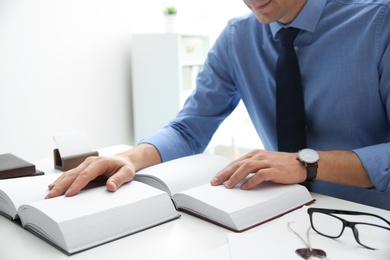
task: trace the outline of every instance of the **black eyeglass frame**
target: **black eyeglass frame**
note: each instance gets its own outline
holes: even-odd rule
[[[331,238],[338,238],[342,236],[346,226],[352,229],[354,237],[358,244],[366,248],[374,250],[376,249],[365,245],[361,243],[359,238],[359,234],[355,226],[359,224],[369,225],[381,228],[386,229],[390,231],[390,222],[382,217],[371,213],[353,211],[343,210],[332,209],[320,208],[308,208],[308,213],[310,218],[311,227],[319,234],[326,237]],[[324,234],[318,231],[313,224],[313,219],[312,215],[316,212],[326,214],[338,219],[344,224],[338,236],[332,236]],[[355,215],[360,215],[371,216],[380,219],[389,225],[389,227],[385,227],[380,225],[370,223],[362,222],[356,222],[348,221],[340,217],[332,214]]]

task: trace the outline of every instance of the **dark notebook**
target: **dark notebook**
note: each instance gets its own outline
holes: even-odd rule
[[[0,179],[5,179],[17,177],[31,176],[42,175],[43,173],[42,171],[36,170],[36,169],[35,165],[20,158],[10,153],[6,153],[8,154],[1,154],[0,157]]]

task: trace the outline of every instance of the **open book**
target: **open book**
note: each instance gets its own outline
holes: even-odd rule
[[[135,181],[125,184],[115,192],[110,192],[103,186],[83,190],[78,195],[71,197],[62,196],[45,200],[48,190],[47,185],[60,176],[57,174],[46,175],[28,178],[17,178],[0,181],[0,213],[11,219],[69,255],[119,238],[157,225],[175,219],[179,217],[167,193],[142,183]]]
[[[171,197],[177,209],[191,214],[234,231],[239,232],[246,230],[308,204],[314,201],[307,189],[304,186],[296,184],[292,185],[285,185],[266,182],[259,185],[251,190],[241,190],[238,185],[232,189],[226,189],[223,185],[219,186],[210,186],[210,180],[230,162],[227,159],[219,156],[203,154],[199,154],[170,161],[138,171],[136,175],[135,180],[145,183],[167,192]]]

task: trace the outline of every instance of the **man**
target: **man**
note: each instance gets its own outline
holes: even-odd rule
[[[390,0],[295,0],[243,0],[253,12],[249,15],[231,20],[223,31],[210,51],[203,70],[197,78],[197,87],[177,117],[157,133],[144,139],[141,144],[131,150],[116,156],[89,158],[77,168],[66,173],[50,186],[49,198],[63,194],[70,196],[74,195],[91,180],[102,174],[108,177],[107,189],[113,191],[132,179],[136,170],[179,157],[202,152],[221,122],[233,111],[241,98],[267,151],[256,150],[234,161],[211,181],[212,186],[224,184],[226,188],[231,188],[251,173],[255,173],[240,188],[249,189],[265,180],[280,183],[301,183],[308,179],[309,171],[305,164],[297,160],[298,152],[278,152],[275,104],[275,69],[280,49],[277,33],[282,27],[294,27],[300,30],[294,42],[299,63],[304,99],[307,147],[315,150],[319,153],[318,169],[315,182],[311,187],[313,191],[390,209],[390,153],[389,134],[390,96]]]

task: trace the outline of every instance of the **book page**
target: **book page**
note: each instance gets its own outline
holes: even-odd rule
[[[169,193],[170,196],[178,192],[204,184],[209,183],[214,176],[221,170],[229,164],[229,160],[226,158],[221,156],[206,154],[199,154],[191,156],[185,157],[170,161],[143,169],[137,172],[135,179],[136,180],[146,183],[160,189],[164,190]]]
[[[179,217],[178,213],[174,207],[170,198],[166,193],[150,186],[136,181],[132,181],[123,185],[115,192],[109,192],[104,186],[83,190],[75,196],[69,197],[62,196],[42,201],[38,201],[22,205],[19,210],[22,223],[44,238],[53,242],[69,253],[73,253],[153,226],[157,225]]]
[[[48,185],[58,178],[61,174],[50,174],[48,175],[36,176],[32,177],[12,178],[13,179],[0,180],[0,199],[0,211],[11,217],[15,219],[17,213],[16,212],[18,207],[23,204],[40,200],[44,200],[45,197],[49,191]]]
[[[173,198],[178,208],[193,212],[206,218],[212,220],[237,231],[242,231],[255,225],[273,218],[311,202],[313,200],[306,188],[300,185],[285,185],[268,182],[264,182],[249,190],[243,190],[239,188],[240,183],[235,187],[231,189],[226,189],[223,185],[219,186],[213,186],[206,184],[174,195]]]

